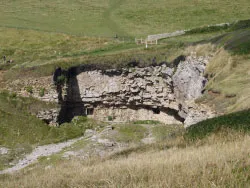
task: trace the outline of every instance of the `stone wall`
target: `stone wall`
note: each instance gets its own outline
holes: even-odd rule
[[[147,39],[149,41],[157,40],[166,38],[179,36],[182,35],[183,35],[187,32],[183,30],[179,31],[176,31],[172,33],[166,33],[151,35],[148,36]]]

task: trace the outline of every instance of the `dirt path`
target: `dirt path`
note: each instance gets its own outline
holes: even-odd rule
[[[147,136],[142,139],[141,142],[145,144],[151,144],[156,142],[154,135],[153,137],[152,127],[154,127],[154,125],[146,124],[142,124],[141,126],[145,127],[148,131],[148,132]]]
[[[31,153],[26,155],[23,159],[19,160],[17,164],[10,168],[0,171],[0,175],[1,174],[13,173],[26,167],[33,163],[37,162],[37,161],[39,157],[48,156],[57,153],[79,141],[82,140],[90,141],[89,146],[91,147],[86,150],[82,149],[79,151],[66,151],[63,156],[67,157],[70,156],[78,156],[78,155],[82,157],[86,155],[87,157],[91,157],[89,156],[88,156],[91,150],[93,150],[93,153],[98,155],[103,156],[109,153],[113,153],[121,150],[127,147],[127,145],[126,144],[113,142],[106,138],[113,134],[116,130],[112,130],[112,126],[108,126],[100,132],[94,132],[93,134],[84,136],[57,144],[52,144],[41,146],[36,147]],[[145,144],[149,144],[155,142],[150,125],[143,125],[144,127],[148,129],[148,134],[144,136],[146,137],[140,141]]]
[[[61,151],[65,148],[68,147],[77,142],[84,139],[86,141],[91,139],[94,137],[98,138],[99,137],[106,133],[106,132],[111,129],[107,128],[102,131],[92,136],[83,136],[79,138],[74,139],[59,143],[55,144],[52,144],[41,146],[36,147],[31,153],[27,155],[22,159],[18,161],[19,162],[12,167],[1,171],[0,170],[0,174],[14,173],[15,172],[24,168],[37,161],[39,157],[48,156],[57,153]]]
[[[87,137],[79,137],[81,138],[74,139],[64,142],[56,144],[52,144],[41,146],[36,147],[31,153],[25,156],[25,158],[21,159],[16,165],[10,168],[0,171],[0,174],[12,173],[19,170],[24,168],[33,163],[36,162],[39,157],[52,155],[52,154],[60,152],[63,149],[73,144],[78,141],[83,139]]]

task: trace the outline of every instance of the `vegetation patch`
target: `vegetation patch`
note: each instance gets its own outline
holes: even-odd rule
[[[137,120],[139,121],[134,121],[133,124],[160,124],[160,122],[155,120]]]
[[[10,94],[7,92],[2,92],[0,95],[0,146],[6,147],[10,149],[10,152],[2,157],[0,161],[0,168],[4,168],[14,161],[18,158],[31,151],[33,147],[40,145],[61,142],[70,139],[78,137],[83,135],[86,129],[94,127],[97,124],[91,120],[87,120],[85,117],[70,124],[64,124],[59,127],[50,127],[42,121],[30,114],[40,110],[48,108],[49,109],[55,107],[55,104],[46,103],[32,98],[26,98],[18,97],[14,94]]]
[[[238,131],[249,132],[250,130],[250,110],[244,110],[246,111],[242,111],[226,115],[221,116],[203,121],[189,127],[186,132],[185,135],[186,138],[193,140],[205,138],[207,136],[213,133],[219,132],[219,131],[227,129],[230,129]]]
[[[214,25],[202,27],[200,27],[188,30],[187,32],[186,30],[186,35],[194,34],[198,34],[211,33],[220,31],[229,32],[236,31],[238,30],[250,28],[250,20],[242,20],[231,23],[227,23]]]
[[[119,132],[118,136],[117,134],[116,136],[116,140],[119,142],[125,142],[129,143],[134,142],[138,142],[143,138],[144,138],[147,133],[147,129],[144,127],[140,125],[136,125],[126,124],[128,125],[124,125],[117,127],[117,129]]]
[[[156,126],[152,127],[152,131],[153,135],[159,143],[160,142],[165,141],[169,139],[173,139],[174,138],[182,132],[184,128],[180,125],[158,125],[160,126]]]
[[[231,52],[235,55],[246,55],[250,53],[250,30],[249,28],[247,29],[234,31],[234,32],[222,35],[211,40],[211,42],[219,46],[222,46],[227,50]]]

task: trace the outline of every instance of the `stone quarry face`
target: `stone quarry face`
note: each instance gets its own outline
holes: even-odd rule
[[[207,81],[203,76],[205,68],[208,63],[208,58],[204,57],[193,57],[189,56],[176,67],[172,68],[168,67],[164,64],[160,66],[153,66],[142,68],[134,67],[121,70],[123,71],[109,70],[103,71],[99,70],[91,71],[80,71],[75,75],[69,77],[67,88],[67,93],[62,104],[61,117],[68,117],[67,121],[78,115],[87,115],[96,119],[104,121],[113,121],[118,122],[140,120],[157,120],[169,124],[183,124],[188,126],[204,119],[214,116],[209,108],[203,105],[199,105],[195,104],[194,100],[200,97]]]

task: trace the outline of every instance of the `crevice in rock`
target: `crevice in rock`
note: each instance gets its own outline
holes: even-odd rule
[[[67,122],[71,122],[72,119],[76,116],[81,116],[85,115],[84,106],[84,104],[81,98],[79,86],[78,81],[76,77],[77,73],[77,69],[76,69],[73,68],[68,70],[67,75],[66,91],[66,95],[62,101],[60,102],[61,104],[61,108],[58,117],[57,122],[60,124]]]

